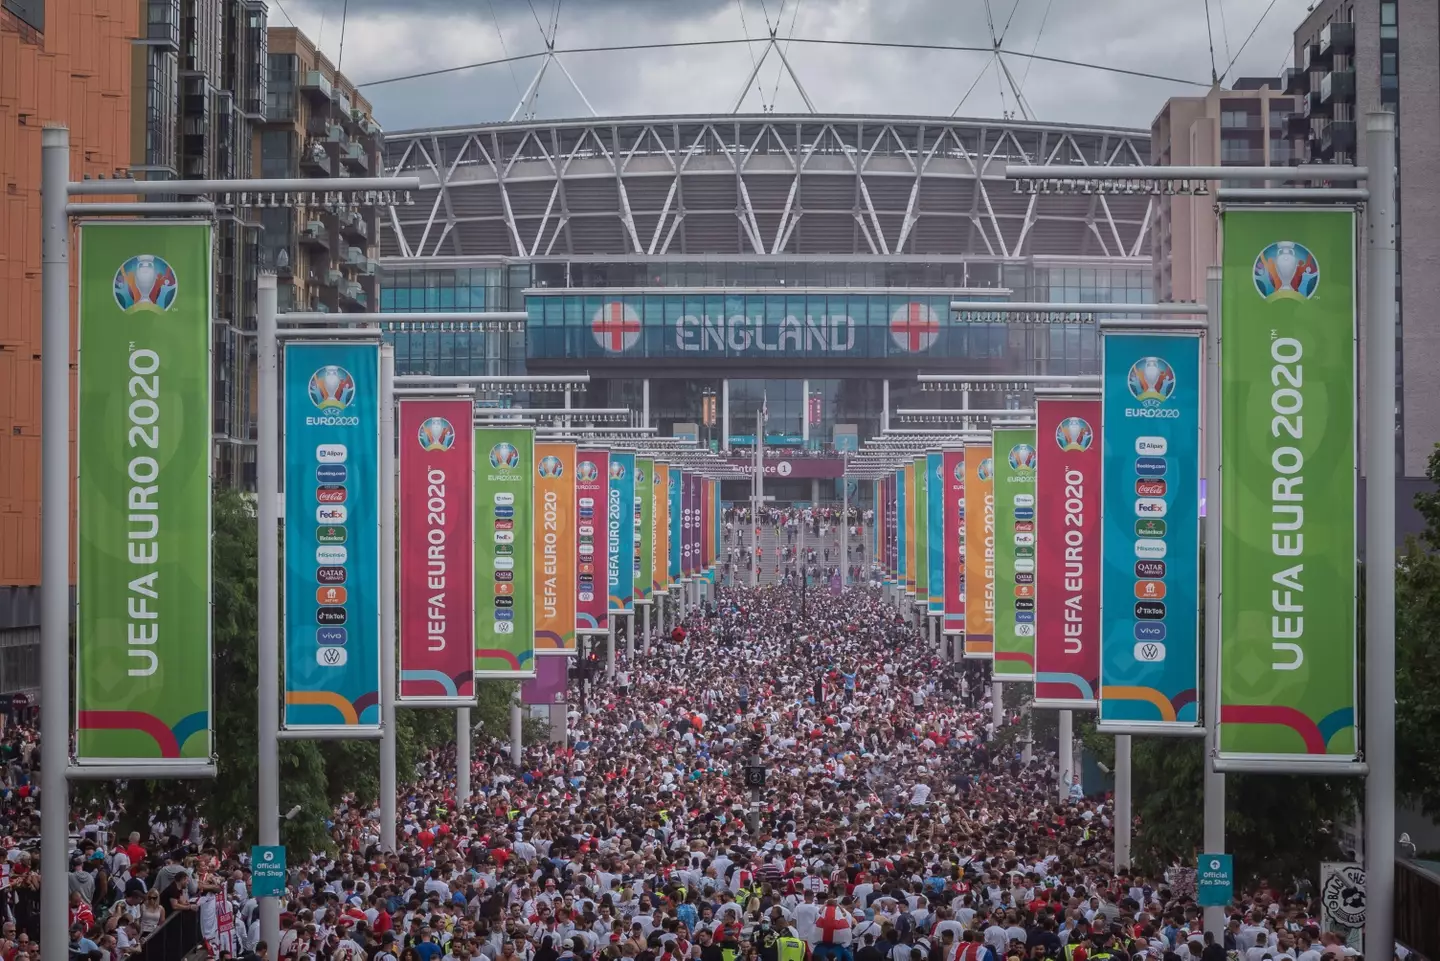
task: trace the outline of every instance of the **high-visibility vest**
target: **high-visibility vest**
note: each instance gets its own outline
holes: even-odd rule
[[[806,947],[805,942],[798,938],[786,935],[778,938],[776,944],[778,961],[804,961]]]

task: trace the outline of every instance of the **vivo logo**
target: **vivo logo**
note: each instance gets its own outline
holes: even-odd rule
[[[1166,634],[1166,625],[1162,622],[1141,622],[1134,625],[1134,636],[1136,640],[1156,642],[1165,640]]]

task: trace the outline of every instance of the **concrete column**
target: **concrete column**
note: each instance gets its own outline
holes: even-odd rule
[[[729,378],[721,380],[721,396],[720,400],[721,414],[721,435],[720,446],[722,450],[728,452],[730,448],[730,408],[729,399],[730,395],[729,384]]]
[[[809,388],[809,380],[805,378],[802,382],[802,392],[804,399],[802,418],[802,442],[807,448],[810,437],[809,398],[810,393]]]

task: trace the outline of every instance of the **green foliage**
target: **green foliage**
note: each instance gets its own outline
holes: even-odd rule
[[[1397,792],[1405,799],[1418,805],[1432,818],[1440,817],[1440,741],[1434,734],[1440,727],[1440,557],[1433,552],[1440,547],[1440,493],[1428,492],[1417,494],[1414,504],[1427,523],[1419,541],[1411,540],[1403,551],[1396,572],[1396,758]],[[1440,483],[1440,448],[1430,458],[1426,475],[1431,482]]]

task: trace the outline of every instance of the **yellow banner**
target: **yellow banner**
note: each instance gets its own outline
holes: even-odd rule
[[[965,614],[964,657],[993,659],[995,598],[994,577],[995,535],[993,482],[994,466],[992,445],[986,444],[965,446]]]

